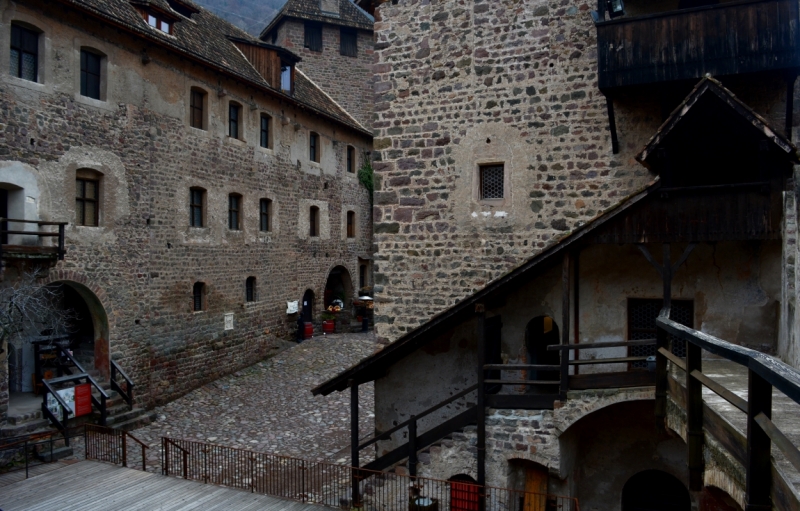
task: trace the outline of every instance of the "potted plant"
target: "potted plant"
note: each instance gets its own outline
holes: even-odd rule
[[[322,321],[323,334],[333,333],[335,328],[335,321],[336,315],[331,311],[326,311],[321,314]]]

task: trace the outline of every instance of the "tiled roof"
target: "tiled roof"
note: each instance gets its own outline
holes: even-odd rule
[[[321,91],[312,91],[317,86],[312,83],[295,84],[296,92],[294,97],[285,94],[269,85],[230,39],[234,38],[263,46],[263,42],[199,6],[187,0],[177,1],[196,11],[189,19],[171,9],[168,0],[133,0],[138,5],[152,5],[180,20],[173,24],[173,34],[167,34],[148,25],[129,0],[58,0],[63,3],[90,13],[162,46],[191,57],[225,73],[242,79],[288,101],[304,105],[330,118],[363,132],[368,132]],[[283,48],[273,47],[281,53],[288,54],[294,62],[300,58]]]
[[[280,10],[261,33],[260,37],[265,38],[270,32],[285,17],[316,21],[337,25],[373,31],[374,19],[362,9],[349,0],[339,0],[339,14],[324,13],[320,7],[320,0],[287,0],[286,4]]]
[[[363,131],[369,131],[352,117],[339,105],[299,69],[295,69],[295,97],[302,102],[317,109],[325,108],[327,112],[337,120],[345,124],[352,125],[356,125]]]

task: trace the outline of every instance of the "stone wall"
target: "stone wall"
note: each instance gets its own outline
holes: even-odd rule
[[[81,284],[97,296],[107,316],[111,356],[137,383],[137,400],[144,405],[162,403],[271,354],[294,337],[296,316],[286,316],[287,301],[300,300],[306,288],[314,291],[319,312],[329,270],[342,265],[357,280],[359,258],[371,259],[370,205],[367,192],[345,168],[345,147],[369,150],[371,140],[364,135],[276,99],[116,31],[43,3],[0,3],[0,39],[8,41],[10,21],[20,20],[42,29],[44,41],[42,84],[2,75],[0,105],[0,181],[10,184],[26,173],[37,183],[37,219],[67,222],[66,258],[51,269],[49,280]],[[75,92],[75,77],[79,70],[79,48],[85,44],[103,51],[107,58],[107,88],[105,101],[87,99]],[[77,169],[91,169],[100,175],[100,227],[75,226],[75,178]],[[327,213],[329,237],[305,239],[299,235],[305,201],[314,201]],[[188,127],[188,91],[193,85],[208,91],[208,130]],[[205,227],[189,227],[189,187],[206,189]],[[244,131],[240,141],[226,136],[228,101],[241,102]],[[258,119],[263,111],[273,117],[273,149],[258,148]],[[228,230],[228,194],[242,194],[242,229]],[[308,161],[307,131],[319,132],[325,157],[321,165]],[[260,198],[273,199],[272,231],[260,232],[258,222]],[[356,210],[358,233],[350,240],[341,233],[346,204]],[[193,312],[192,291],[194,282],[206,283],[205,310]],[[256,301],[245,301],[245,279],[256,276]],[[0,65],[8,69],[9,45],[0,45]],[[233,330],[224,330],[225,314],[233,314]],[[0,387],[0,408],[4,413],[8,394]],[[141,57],[143,46],[152,61],[144,63]],[[221,83],[227,94],[216,94]]]
[[[286,18],[273,30],[278,33],[274,44],[288,49],[303,59],[296,66],[316,83],[360,123],[369,130],[371,126],[373,110],[372,67],[374,52],[373,32],[365,30],[357,30],[357,43],[358,53],[357,57],[344,56],[340,54],[340,26],[331,24],[324,24],[322,37],[323,47],[321,52],[312,51],[304,46],[304,21],[293,18]],[[268,36],[267,41],[273,42]]]
[[[393,341],[533,255],[560,236],[600,214],[655,177],[633,159],[662,122],[662,106],[655,91],[631,92],[614,98],[620,152],[613,155],[605,98],[597,88],[596,33],[589,14],[594,5],[577,0],[493,3],[485,0],[411,0],[380,5],[376,14],[375,103],[376,192],[374,214],[376,248],[376,329],[379,336]],[[785,87],[780,80],[752,82],[746,77],[722,82],[776,126],[782,126]],[[479,164],[504,163],[507,194],[502,201],[479,200]]]

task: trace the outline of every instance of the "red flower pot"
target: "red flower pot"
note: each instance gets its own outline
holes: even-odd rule
[[[335,321],[333,320],[324,320],[322,323],[323,329],[323,333],[326,334],[332,334],[334,331],[335,325]]]

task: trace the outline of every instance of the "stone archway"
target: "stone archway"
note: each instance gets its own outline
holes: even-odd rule
[[[631,477],[623,487],[621,503],[621,511],[691,511],[691,499],[687,487],[676,477],[664,471],[651,469],[640,472]]]
[[[349,307],[352,302],[353,294],[354,289],[349,271],[343,266],[339,265],[332,268],[328,275],[325,287],[323,305],[326,308],[331,305],[334,300],[341,300],[345,308]]]

